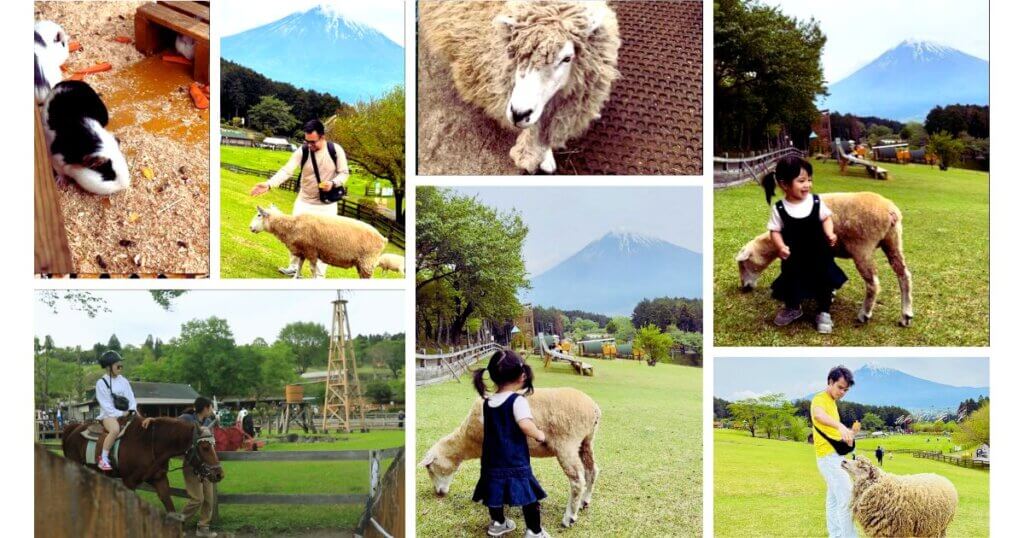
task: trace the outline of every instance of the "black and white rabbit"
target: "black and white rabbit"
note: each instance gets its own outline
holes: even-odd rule
[[[104,128],[108,122],[108,112],[99,95],[86,82],[69,80],[58,83],[50,93],[43,106],[43,125],[54,168],[60,181],[71,179],[87,191],[101,195],[109,195],[125,189],[130,185],[130,176],[127,163],[114,136]]]
[[[69,43],[68,36],[61,26],[51,21],[44,21],[35,22],[34,50],[35,58],[35,96],[36,104],[39,105],[43,103],[53,87],[62,80],[62,74],[60,66],[66,62],[69,56]]]

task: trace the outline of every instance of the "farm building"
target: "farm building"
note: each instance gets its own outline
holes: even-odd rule
[[[186,384],[143,382],[131,382],[132,389],[135,395],[139,411],[143,416],[150,417],[169,416],[176,417],[193,404],[195,399],[200,395],[191,386]],[[80,421],[93,418],[98,414],[99,405],[95,398],[95,388],[86,392],[87,399],[83,401],[69,404],[68,419]]]
[[[227,145],[240,146],[255,147],[255,141],[244,131],[221,129],[221,145]]]
[[[262,140],[261,147],[271,149],[293,151],[296,147],[287,140],[283,138],[273,137],[267,137]]]

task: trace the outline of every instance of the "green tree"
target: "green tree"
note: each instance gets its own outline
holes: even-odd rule
[[[394,394],[391,388],[386,382],[376,381],[367,385],[365,392],[366,397],[370,398],[375,403],[384,405],[389,403],[394,400]]]
[[[168,311],[172,310],[173,306],[173,300],[187,293],[188,290],[182,290],[151,290],[150,292],[153,300],[165,310]]]
[[[912,148],[920,148],[926,146],[928,139],[928,134],[923,124],[912,121],[904,125],[904,126],[900,132],[900,137],[908,143]]]
[[[249,109],[249,118],[252,126],[261,131],[265,130],[275,134],[285,134],[290,132],[299,122],[291,112],[292,107],[282,100],[272,95],[265,95],[260,98],[259,103]]]
[[[958,163],[965,149],[963,142],[959,139],[955,138],[945,131],[941,131],[930,136],[927,147],[928,151],[935,154],[940,160],[940,170],[946,171],[949,167]]]
[[[170,381],[190,384],[200,393],[209,396],[223,396],[241,394],[243,383],[239,376],[239,364],[237,360],[235,342],[227,321],[221,318],[211,317],[204,320],[196,319],[183,324],[179,337],[175,339],[173,347],[168,353]]]
[[[298,373],[304,373],[312,365],[326,364],[329,336],[324,326],[313,322],[293,322],[282,328],[278,336],[278,341],[285,343],[292,352]]]
[[[669,357],[669,350],[672,344],[672,338],[663,332],[656,326],[650,324],[643,327],[637,332],[633,342],[634,349],[639,349],[648,359],[648,364],[652,365],[665,360]]]
[[[353,112],[338,115],[330,128],[330,137],[344,147],[348,159],[357,164],[373,176],[390,182],[393,187],[397,220],[403,223],[405,216],[404,200],[405,190],[405,92],[403,86],[396,86],[379,99],[358,103]]]
[[[119,352],[122,350],[121,345],[118,339],[115,334],[112,334],[108,341],[106,346],[106,350],[109,350]]]
[[[884,423],[880,416],[872,412],[870,412],[865,414],[861,420],[863,430],[867,432],[871,432],[880,430],[884,427]]]
[[[628,342],[633,340],[636,330],[630,318],[626,316],[615,316],[609,324],[614,324],[615,330],[613,331],[608,330],[615,338],[617,342]]]

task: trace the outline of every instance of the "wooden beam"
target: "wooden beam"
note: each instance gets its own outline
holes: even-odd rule
[[[197,2],[187,1],[168,1],[162,0],[157,2],[159,4],[189,16],[197,18],[205,22],[209,23],[210,19],[210,8]]]
[[[68,242],[66,230],[60,209],[49,154],[43,133],[39,110],[36,106],[34,117],[34,157],[35,161],[34,194],[34,274],[45,274],[52,273],[65,274],[74,272],[74,265]]]
[[[209,41],[209,24],[193,18],[159,4],[147,4],[138,8],[136,17],[140,15],[151,21],[178,33],[187,35],[197,40]]]

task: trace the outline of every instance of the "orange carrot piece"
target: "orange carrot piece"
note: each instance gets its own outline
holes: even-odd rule
[[[73,40],[69,42],[69,52],[75,52],[82,49],[82,47],[79,41]]]
[[[80,81],[84,80],[85,75],[81,73],[76,73],[71,76],[68,80]]]
[[[192,61],[191,61],[184,57],[179,55],[166,54],[161,58],[166,62],[176,63],[184,65],[192,65]]]
[[[198,83],[193,82],[189,89],[191,97],[196,108],[201,109],[205,109],[209,108],[209,100],[203,93]]]
[[[79,70],[74,74],[89,74],[103,72],[112,69],[111,63],[102,62],[104,63],[98,63],[92,66]]]
[[[121,43],[127,44],[132,42],[132,38],[125,36],[115,36],[114,41]]]

